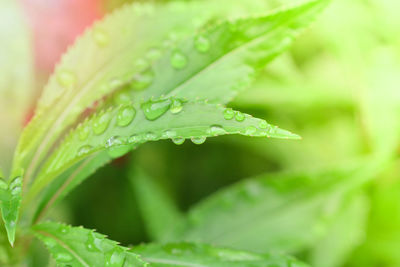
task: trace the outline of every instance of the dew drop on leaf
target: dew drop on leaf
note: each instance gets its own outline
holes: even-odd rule
[[[149,70],[146,70],[141,73],[136,74],[133,78],[132,82],[130,84],[132,89],[138,91],[144,90],[145,89],[150,86],[154,79],[154,74],[152,70],[151,69],[147,69]]]
[[[181,100],[177,99],[173,99],[172,102],[170,109],[171,113],[176,114],[182,111],[183,107],[183,104]]]
[[[70,254],[66,253],[57,253],[55,257],[56,261],[65,262],[69,262],[73,260],[72,256]]]
[[[71,88],[75,85],[76,81],[76,79],[75,75],[71,72],[63,70],[64,71],[60,71],[57,75],[57,80],[60,85],[65,88]]]
[[[162,52],[158,49],[156,48],[152,48],[147,52],[146,57],[147,59],[151,61],[154,61],[158,59],[162,56]]]
[[[192,137],[191,140],[194,144],[198,145],[202,144],[206,141],[206,137]]]
[[[195,38],[195,46],[196,50],[202,53],[205,53],[209,51],[210,47],[210,43],[209,39],[203,36],[204,35],[200,35]]]
[[[93,123],[93,130],[94,134],[99,135],[105,132],[107,129],[109,125],[111,118],[110,114],[106,112],[101,114],[97,117],[95,119]]]
[[[116,146],[108,148],[107,151],[108,155],[113,158],[117,158],[122,156],[129,152],[133,148],[132,145],[122,145],[120,146]]]
[[[126,138],[117,136],[114,136],[110,138],[106,141],[105,147],[108,148],[112,147],[113,146],[117,146],[126,144]]]
[[[61,225],[59,229],[59,233],[60,232],[65,235],[65,234],[69,233],[70,230],[68,226],[62,225]]]
[[[262,129],[266,129],[268,127],[268,123],[264,120],[261,120],[259,123],[259,128]]]
[[[186,67],[188,60],[186,56],[181,52],[177,50],[173,52],[170,59],[170,64],[171,62],[172,67],[178,70],[180,70]]]
[[[78,154],[77,152],[78,157],[88,154],[93,148],[93,147],[89,145],[86,145],[82,146],[80,149],[79,147]]]
[[[86,140],[88,137],[90,133],[90,129],[86,124],[85,126],[81,126],[79,129],[79,139],[82,141]]]
[[[163,138],[172,138],[176,137],[177,133],[175,131],[171,130],[167,130],[163,132],[162,135]]]
[[[177,145],[181,145],[185,142],[185,138],[181,137],[175,137],[171,139],[173,143]]]
[[[157,101],[150,100],[146,102],[141,105],[141,109],[143,110],[145,116],[148,120],[153,121],[157,119],[167,112],[169,109],[171,104],[171,100],[169,99],[165,99],[163,100],[155,100]]]
[[[109,39],[108,33],[103,30],[104,29],[99,28],[95,28],[93,32],[93,36],[94,40],[99,47],[104,47],[108,45]]]
[[[145,139],[148,141],[152,141],[157,140],[157,136],[156,134],[152,132],[149,132],[145,134]]]
[[[102,250],[101,242],[102,244],[102,239],[97,237],[94,233],[90,233],[88,236],[88,238],[85,244],[88,250],[94,252],[101,252]]]
[[[113,99],[115,104],[117,105],[126,104],[130,104],[132,100],[129,94],[130,93],[128,93],[124,91],[121,91],[114,95]]]
[[[125,259],[125,254],[123,250],[118,248],[114,249],[113,249],[105,254],[105,266],[110,267],[121,267],[124,265]]]
[[[229,108],[227,109],[225,109],[224,112],[224,117],[226,120],[230,120],[234,118],[235,114],[233,110]]]
[[[242,113],[238,111],[235,113],[235,117],[236,121],[241,122],[245,120],[245,115]]]
[[[123,106],[119,109],[117,117],[117,125],[121,127],[124,127],[130,124],[134,119],[136,114],[136,110],[131,106]]]
[[[253,126],[248,126],[247,128],[246,126],[245,133],[247,135],[252,135],[256,133],[257,132],[257,128]]]
[[[209,130],[210,131],[208,131],[210,135],[214,135],[215,136],[225,134],[226,132],[223,128],[222,126],[218,125],[212,125]]]
[[[128,138],[128,143],[131,144],[139,143],[142,139],[141,138],[139,135],[133,135]]]

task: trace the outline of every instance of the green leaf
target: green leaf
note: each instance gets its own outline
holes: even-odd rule
[[[109,154],[105,150],[100,152],[96,153],[89,157],[84,159],[64,172],[55,179],[45,191],[43,196],[36,210],[35,214],[33,218],[33,222],[36,222],[42,219],[44,215],[48,212],[50,208],[56,204],[84,180],[92,174],[98,169],[111,161],[112,159]]]
[[[56,261],[61,266],[87,267],[98,266],[146,266],[147,264],[141,260],[139,256],[131,252],[126,248],[118,246],[117,242],[109,240],[103,235],[94,232],[94,231],[85,229],[81,227],[73,227],[62,224],[51,222],[47,222],[32,226],[34,233],[46,246]]]
[[[161,266],[203,267],[232,267],[269,266],[284,267],[291,266],[305,267],[309,266],[293,258],[284,255],[264,254],[259,254],[236,250],[223,248],[219,248],[208,245],[187,243],[171,243],[173,244],[160,245],[156,244],[144,245],[133,248],[132,251],[140,255],[149,265],[154,267]]]
[[[130,172],[130,178],[132,185],[132,187],[135,192],[141,213],[145,222],[145,226],[152,240],[162,242],[169,239],[169,235],[171,230],[177,227],[177,225],[182,221],[182,215],[171,198],[159,184],[143,170],[133,165],[133,166]]]
[[[15,239],[15,234],[19,215],[18,211],[21,204],[21,193],[22,189],[23,172],[14,173],[13,179],[9,181],[7,186],[5,182],[2,189],[7,191],[1,194],[6,198],[0,203],[2,216],[6,228],[9,242],[13,246]]]
[[[126,6],[97,23],[82,36],[77,41],[62,58],[55,71],[45,88],[32,121],[24,130],[14,157],[14,168],[26,168],[26,181],[29,182],[47,153],[60,137],[78,118],[87,108],[92,106],[109,94],[119,89],[125,84],[131,82],[146,66],[150,64],[179,39],[218,15],[227,16],[241,5],[239,0],[236,5],[227,0],[222,0],[231,4],[221,6],[222,2],[206,1],[190,3],[180,2],[173,2],[160,5],[145,3],[134,3]]]
[[[196,241],[228,246],[259,252],[272,249],[287,252],[296,252],[311,246],[326,233],[327,228],[341,207],[342,197],[349,191],[359,187],[376,175],[377,171],[376,165],[365,167],[360,163],[346,168],[310,173],[267,174],[254,179],[249,179],[227,188],[211,196],[192,208],[189,212],[185,231],[176,233],[176,240]]]
[[[205,138],[225,134],[238,134],[253,136],[293,139],[299,139],[296,135],[268,124],[263,120],[257,119],[245,114],[204,102],[185,102],[175,98],[166,98],[168,99],[150,100],[140,105],[125,105],[99,112],[80,125],[66,137],[60,146],[49,159],[39,174],[27,196],[27,204],[44,187],[54,180],[60,174],[81,160],[98,151],[107,150],[112,157],[118,157],[130,151],[132,147],[150,141],[156,141],[162,139],[171,139],[178,144],[189,138],[195,143],[199,144],[205,141]],[[130,118],[126,122],[125,117],[126,113]]]
[[[146,79],[146,84],[132,83],[132,101],[162,95],[179,97],[191,99],[206,99],[214,103],[228,103],[241,90],[249,86],[257,72],[288,47],[296,36],[315,19],[316,15],[325,7],[328,1],[314,0],[270,14],[253,18],[245,18],[228,22],[223,22],[207,29],[199,32],[194,36],[183,41],[154,63],[150,69],[146,69],[137,79],[142,82]]]
[[[220,24],[192,38],[187,39],[153,64],[151,69],[147,69],[140,75],[135,77],[131,88],[123,89],[114,99],[127,99],[126,92],[134,91],[132,100],[135,104],[140,99],[147,99],[153,96],[159,96],[165,94],[169,96],[176,95],[193,100],[199,98],[208,99],[213,102],[226,102],[232,98],[238,90],[246,86],[257,69],[263,66],[286,48],[297,33],[308,24],[327,2],[321,1],[312,1],[305,4],[293,7],[270,15],[257,18],[244,19],[233,22]],[[179,60],[183,60],[184,69],[180,70],[181,66],[175,66]],[[147,89],[141,92],[136,92],[137,89]],[[223,72],[224,75],[216,75]]]
[[[325,267],[330,267],[343,266],[346,260],[357,246],[361,244],[365,237],[365,233],[368,213],[368,200],[365,195],[358,193],[351,195],[345,202],[343,207],[333,222],[326,236],[321,240],[317,242],[315,246],[311,251],[311,260],[312,266]]]

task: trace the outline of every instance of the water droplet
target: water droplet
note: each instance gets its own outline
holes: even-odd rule
[[[151,60],[149,61],[154,61],[158,59],[162,56],[162,52],[159,49],[155,48],[151,48],[147,53],[146,55],[147,59]]]
[[[93,148],[93,147],[89,145],[85,145],[81,147],[78,151],[78,157],[88,154]]]
[[[108,85],[108,88],[112,88],[113,89],[118,88],[122,86],[124,84],[122,80],[116,78],[112,78],[108,83],[109,87]],[[108,90],[107,88],[106,92]]]
[[[185,142],[185,138],[181,137],[175,137],[171,139],[173,143],[177,145],[181,145]]]
[[[257,128],[253,126],[248,126],[247,128],[246,126],[245,133],[247,135],[253,135],[257,132]]]
[[[117,105],[126,104],[130,104],[132,100],[128,92],[122,91],[114,95],[114,103]]]
[[[230,120],[234,118],[235,114],[235,113],[232,109],[228,108],[229,109],[225,109],[224,112],[224,117],[226,120]]]
[[[79,139],[82,141],[86,140],[88,137],[90,133],[90,129],[87,125],[83,126],[81,125],[79,129]]]
[[[206,141],[206,137],[192,137],[191,140],[194,144],[198,145],[202,144]]]
[[[57,80],[60,85],[65,88],[71,88],[75,85],[76,81],[76,77],[75,76],[72,72],[66,71],[60,71],[57,75]]]
[[[135,75],[134,76],[132,81],[130,84],[132,89],[138,91],[144,90],[150,86],[154,79],[154,74],[152,70],[150,69],[149,69]]]
[[[101,47],[104,47],[108,45],[109,39],[108,33],[103,30],[104,29],[99,28],[95,28],[93,31],[93,37],[97,45]]]
[[[106,141],[105,147],[108,148],[112,147],[113,146],[125,145],[126,143],[126,138],[118,136],[114,136],[110,138]]]
[[[177,99],[173,99],[172,102],[170,109],[171,113],[176,114],[182,111],[183,107],[183,104],[181,100]]]
[[[59,229],[60,232],[65,235],[65,234],[69,233],[70,230],[68,226],[64,225],[61,225]]]
[[[20,186],[22,183],[22,177],[20,176],[15,177],[12,181],[11,181],[9,186],[10,188],[11,189],[17,186]]]
[[[157,101],[150,100],[142,104],[141,107],[143,111],[145,116],[148,120],[153,121],[157,119],[167,112],[170,107],[171,103],[171,99],[165,99],[163,100],[155,100]]]
[[[170,59],[170,64],[171,62],[172,67],[178,70],[185,68],[188,62],[188,60],[186,56],[181,52],[176,50],[176,51],[173,52]]]
[[[119,109],[117,117],[117,125],[123,127],[127,126],[128,125],[132,122],[135,117],[136,114],[136,110],[131,106],[124,106]]]
[[[88,250],[94,252],[101,252],[102,250],[102,249],[101,242],[102,244],[102,239],[97,236],[96,235],[96,234],[92,232],[88,236],[88,238],[85,244]]]
[[[55,257],[56,261],[63,262],[69,262],[73,260],[73,258],[70,254],[66,253],[57,253]]]
[[[21,187],[22,186],[17,186],[11,189],[11,195],[15,196],[20,194],[22,190]]]
[[[209,51],[210,47],[210,43],[209,39],[201,35],[195,38],[195,47],[199,52],[204,53],[208,51]]]
[[[245,115],[242,113],[238,111],[236,111],[235,116],[236,121],[241,122],[245,120]]]
[[[135,63],[135,68],[139,71],[144,71],[149,68],[150,65],[148,61],[144,59],[138,59]]]
[[[125,259],[125,254],[123,250],[119,248],[115,248],[117,249],[112,249],[112,250],[107,252],[105,256],[106,261],[105,262],[105,266],[110,267],[121,267],[124,265]]]
[[[225,134],[226,132],[223,128],[222,126],[218,125],[212,125],[209,130],[210,131],[208,131],[210,135],[214,135],[215,136]]]
[[[142,141],[142,138],[138,135],[133,135],[129,137],[128,142],[128,143],[133,144],[138,143]]]
[[[175,131],[171,130],[167,130],[163,132],[162,137],[165,138],[170,138],[168,139],[176,137],[177,133]]]
[[[5,182],[4,178],[0,178],[0,190],[6,190],[8,189],[8,185],[6,181]]]
[[[99,135],[105,132],[107,129],[111,120],[111,116],[110,116],[109,112],[104,112],[106,113],[101,113],[99,116],[94,119],[93,124],[93,130],[94,134]]]
[[[268,127],[268,123],[264,120],[261,120],[259,123],[259,128],[262,129],[266,129]]]
[[[152,141],[157,140],[157,136],[156,134],[152,132],[149,132],[145,134],[145,139],[149,141]]]

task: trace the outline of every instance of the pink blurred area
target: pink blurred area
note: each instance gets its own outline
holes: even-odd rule
[[[97,19],[101,18],[103,14],[102,7],[103,0],[18,0],[21,2],[28,19],[33,35],[33,43],[34,47],[36,71],[38,74],[46,76],[51,73],[54,69],[55,64],[59,61],[61,55],[66,51],[67,47],[73,43],[76,38],[80,34]]]

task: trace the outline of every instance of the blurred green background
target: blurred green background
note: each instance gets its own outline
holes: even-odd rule
[[[356,165],[362,170],[359,179],[353,179],[352,173],[344,171],[335,176],[340,186],[321,185],[317,201],[321,203],[331,198],[339,188],[350,186],[330,221],[313,240],[297,246],[258,247],[258,251],[287,251],[319,267],[351,266],[358,267],[400,267],[400,166],[399,157],[400,67],[400,0],[333,0],[329,7],[308,30],[301,35],[290,50],[270,64],[251,88],[240,95],[229,105],[234,108],[249,113],[301,135],[304,139],[300,141],[270,140],[235,136],[212,138],[200,147],[188,142],[179,147],[167,141],[146,144],[124,157],[103,168],[80,186],[60,205],[53,211],[52,217],[73,224],[95,229],[127,246],[155,240],[143,214],[140,190],[149,193],[146,188],[134,188],[131,180],[135,173],[132,168],[139,168],[150,177],[156,186],[178,210],[184,213],[197,203],[221,189],[247,178],[268,173],[273,176],[277,173],[301,173],[308,177],[318,173],[317,179],[324,179],[324,173]],[[295,221],[313,217],[306,210],[297,209],[292,201],[281,202],[276,212],[269,216],[280,216],[281,211],[286,221]],[[94,3],[96,10],[94,17],[100,17],[126,2],[122,0],[105,0]],[[40,89],[50,71],[45,68],[36,68],[36,88]],[[289,182],[284,185],[298,191],[314,185],[310,182]],[[264,0],[269,9],[292,2],[288,0]],[[262,232],[254,235],[267,239],[276,233]],[[292,231],[312,231],[312,229],[298,227],[293,230],[288,226]],[[231,220],[247,214],[231,213]],[[37,38],[33,29],[32,40]],[[36,66],[40,60],[36,54]],[[286,242],[298,242],[289,238]],[[324,205],[324,212],[330,208]],[[289,231],[283,226],[281,231]]]

